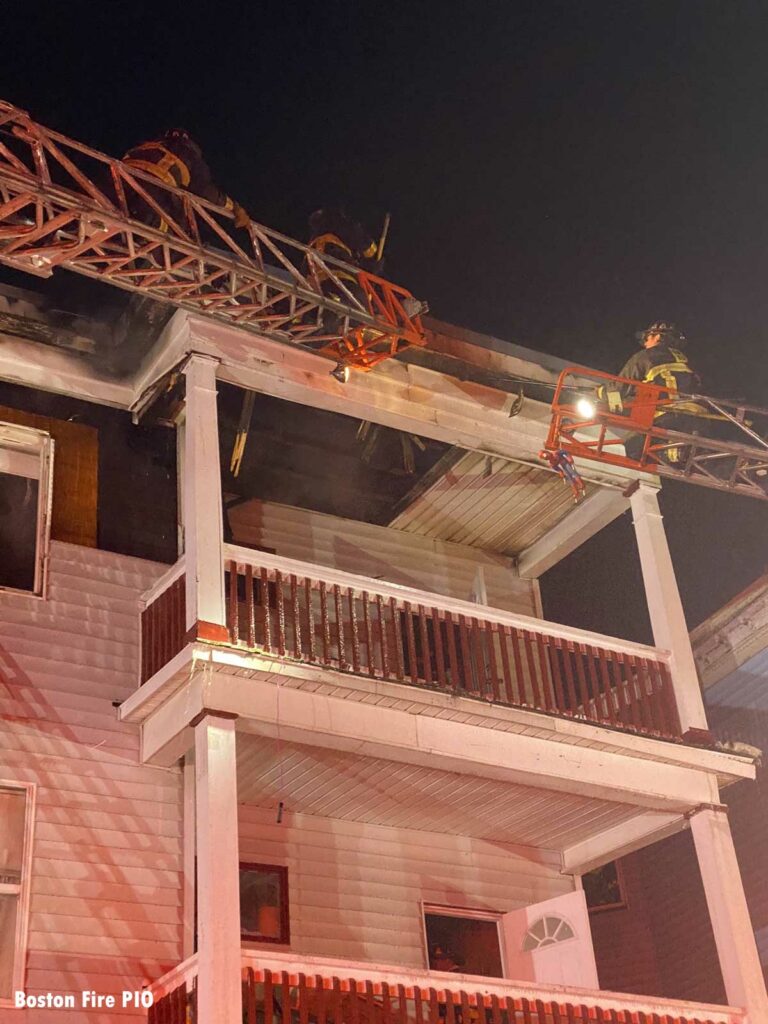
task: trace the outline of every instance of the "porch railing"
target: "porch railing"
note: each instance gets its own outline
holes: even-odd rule
[[[272,656],[344,672],[588,720],[600,724],[673,738],[681,737],[667,654],[655,649],[507,613],[495,609],[250,550],[226,546],[227,627],[231,644]]]
[[[183,560],[179,560],[144,597],[144,606],[140,613],[141,652],[140,683],[144,683],[177,654],[185,644],[186,624],[185,578]]]
[[[415,969],[388,967],[310,957],[299,958],[291,954],[243,951],[242,970],[243,1024],[743,1024],[745,1014],[739,1009],[694,1002],[462,975],[449,975]],[[149,1024],[212,1024],[197,1019],[195,993],[196,963],[188,962],[154,985],[155,1002],[149,1013]]]

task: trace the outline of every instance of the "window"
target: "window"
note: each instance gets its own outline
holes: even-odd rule
[[[491,977],[503,977],[499,931],[500,915],[456,908],[424,907],[424,915],[429,969],[437,971],[457,971],[463,973]]]
[[[626,908],[626,901],[624,896],[622,872],[618,861],[610,862],[583,875],[582,879],[587,905],[591,912],[613,909]]]
[[[288,944],[290,940],[289,931],[288,877],[287,868],[272,865],[240,863],[240,892],[241,936],[243,940]]]
[[[32,786],[0,783],[0,1005],[11,1000],[14,991],[23,989],[27,934],[27,919],[32,836],[34,790]]]
[[[0,589],[9,589],[40,594],[44,592],[45,574],[50,526],[51,472],[53,443],[49,435],[41,431],[0,422]]]
[[[529,952],[574,938],[575,934],[571,926],[563,918],[552,915],[547,915],[537,920],[527,931],[522,946],[523,952]]]

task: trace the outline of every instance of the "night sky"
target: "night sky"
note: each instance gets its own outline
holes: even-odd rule
[[[102,3],[31,4],[5,1],[0,93],[51,126],[115,155],[168,126],[185,126],[199,139],[222,186],[246,205],[255,219],[302,238],[308,213],[321,204],[343,203],[377,232],[385,211],[393,213],[387,273],[429,301],[438,318],[603,369],[618,369],[635,347],[634,332],[655,319],[675,320],[690,338],[689,354],[711,395],[740,396],[768,406],[768,6],[761,2],[637,2],[371,3]],[[690,625],[695,625],[768,566],[767,506],[689,486],[665,486],[663,508]],[[545,610],[553,618],[645,640],[648,632],[635,595],[638,579],[631,525],[626,516],[545,580]]]

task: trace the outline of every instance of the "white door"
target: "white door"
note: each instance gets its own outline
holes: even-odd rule
[[[505,976],[513,980],[565,985],[595,989],[599,986],[586,901],[583,890],[576,891],[531,905],[503,915],[502,926]]]

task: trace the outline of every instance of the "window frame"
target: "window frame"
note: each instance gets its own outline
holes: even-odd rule
[[[240,942],[266,943],[274,945],[290,946],[290,912],[289,889],[288,866],[280,865],[240,861],[238,867],[238,879],[242,870],[259,871],[279,874],[280,880],[280,899],[279,904],[280,934],[277,938],[244,932],[241,922]]]
[[[427,915],[469,919],[474,920],[493,921],[496,925],[500,959],[503,971],[506,960],[506,950],[503,933],[502,922],[505,912],[462,906],[458,906],[443,904],[435,904],[422,900],[420,901],[421,913],[424,960],[427,971],[431,970],[429,963],[429,943],[426,919]],[[498,980],[491,977],[490,980]]]
[[[598,868],[592,870],[601,870],[611,864],[615,864],[617,882],[619,889],[620,899],[611,903],[605,903],[592,906],[588,903],[586,891],[585,892],[585,901],[587,905],[587,910],[589,915],[628,909],[626,882],[624,876],[623,867],[619,858],[615,860],[607,862]],[[582,877],[582,889],[584,889],[583,876]]]
[[[39,464],[39,475],[26,479],[38,479],[38,489],[34,584],[32,590],[8,586],[0,584],[0,594],[5,593],[47,599],[52,512],[54,440],[48,432],[37,429],[0,420],[0,451],[5,449],[20,458],[37,457]]]
[[[36,801],[36,783],[22,782],[0,778],[0,789],[18,790],[25,793],[25,814],[21,873],[21,879],[18,886],[7,883],[0,883],[0,895],[18,895],[18,903],[13,952],[12,992],[24,990],[28,944],[31,883]],[[6,999],[0,995],[0,1008],[14,1007],[13,995]]]

